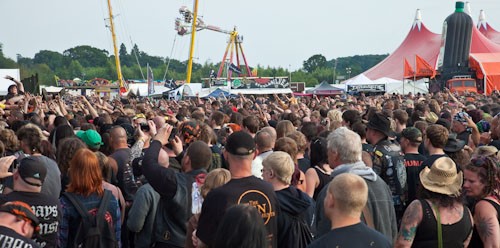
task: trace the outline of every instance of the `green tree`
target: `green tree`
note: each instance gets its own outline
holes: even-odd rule
[[[319,54],[317,54],[310,57],[310,58],[303,62],[303,67],[307,72],[311,73],[318,68],[321,68],[326,66],[326,59],[323,55]]]
[[[61,53],[47,50],[41,50],[41,51],[35,54],[33,61],[36,64],[47,64],[51,70],[55,71],[56,69],[64,66],[64,57]]]
[[[74,60],[78,60],[81,65],[85,67],[98,66],[106,66],[108,59],[108,51],[100,49],[95,48],[90,46],[85,45],[83,46],[78,46],[64,51],[63,55],[70,58]]]
[[[13,60],[4,56],[3,51],[3,46],[0,42],[0,68],[11,69],[18,68],[18,67],[17,63]]]
[[[77,61],[79,60],[73,60],[70,64],[67,69],[68,75],[69,73],[70,78],[81,77],[82,77],[83,73],[84,73],[84,69],[82,65]]]

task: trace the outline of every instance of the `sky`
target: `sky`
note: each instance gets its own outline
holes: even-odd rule
[[[339,57],[370,54],[388,54],[396,49],[408,33],[414,20],[416,8],[421,10],[423,22],[432,32],[441,33],[443,20],[455,10],[455,0],[350,0],[346,1],[328,0],[253,0],[249,1],[235,0],[199,0],[199,12],[205,23],[229,30],[236,26],[239,33],[244,37],[243,48],[249,65],[271,66],[294,70],[300,69],[304,60],[315,54],[321,54],[329,60]],[[87,0],[83,1],[71,0],[0,0],[0,7],[3,11],[0,17],[0,42],[5,56],[15,59],[17,54],[32,58],[40,49],[60,52],[79,45],[88,45],[113,52],[112,40],[109,29],[104,26],[108,13],[106,0]],[[193,10],[193,1],[179,0],[111,0],[118,43],[124,43],[130,52],[133,43],[138,45],[139,49],[153,56],[170,57],[183,61],[188,59],[190,36],[178,36],[174,28],[175,18],[180,17],[179,8],[184,5]],[[219,62],[224,54],[228,35],[208,30],[197,32],[194,57],[196,63]],[[485,10],[487,19],[491,26],[500,31],[500,0],[470,0],[473,21],[477,22],[480,10]]]

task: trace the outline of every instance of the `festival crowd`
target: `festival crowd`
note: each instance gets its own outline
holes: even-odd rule
[[[53,95],[32,95],[25,92],[22,83],[8,76],[13,82],[0,106],[0,247],[200,247],[233,248],[292,247],[500,247],[500,95],[455,94],[447,91],[431,94],[389,94],[373,96],[351,95],[295,97],[291,95],[240,95],[235,98],[194,98],[175,100],[141,98],[130,95],[126,97]]]

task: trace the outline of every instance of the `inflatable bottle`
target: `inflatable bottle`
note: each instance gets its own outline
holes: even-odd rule
[[[468,69],[469,54],[471,46],[473,22],[471,16],[464,12],[465,3],[460,1],[456,3],[456,7],[455,12],[446,18],[443,24],[443,28],[440,52],[438,62],[438,68],[440,69],[445,80],[451,78],[454,74],[467,73]]]

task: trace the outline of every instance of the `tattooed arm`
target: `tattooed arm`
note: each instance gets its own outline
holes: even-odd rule
[[[421,221],[423,216],[421,203],[417,200],[414,200],[408,207],[405,212],[402,221],[400,231],[397,237],[394,247],[398,248],[411,247],[415,236],[417,228]]]
[[[486,201],[480,201],[475,205],[474,221],[476,225],[476,228],[480,237],[483,242],[485,248],[500,248],[500,229],[499,224],[497,218],[497,213],[493,205]]]

